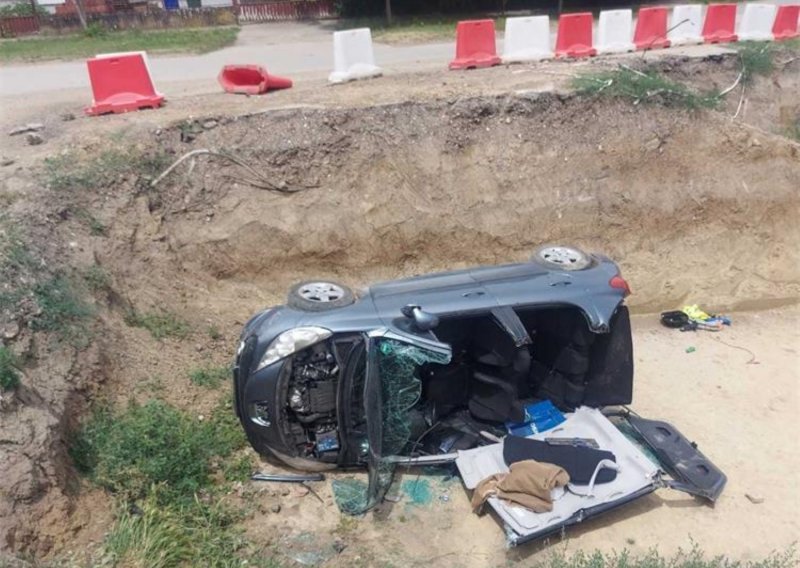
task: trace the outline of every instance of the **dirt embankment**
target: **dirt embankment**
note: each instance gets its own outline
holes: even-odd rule
[[[214,303],[225,302],[225,287],[253,287],[259,291],[251,307],[279,300],[290,282],[311,276],[327,276],[358,285],[377,279],[474,264],[524,260],[533,248],[542,242],[571,242],[616,258],[636,292],[630,301],[634,309],[651,311],[693,301],[725,310],[794,303],[800,293],[797,213],[800,182],[800,146],[791,142],[713,114],[700,115],[655,107],[632,107],[626,103],[599,104],[572,96],[539,94],[416,105],[407,104],[355,110],[279,111],[230,123],[199,135],[192,145],[224,151],[249,164],[268,183],[299,192],[287,195],[249,185],[255,173],[218,157],[199,157],[190,175],[178,168],[168,191],[137,197],[131,205],[115,212],[113,250],[100,252],[135,293],[185,286],[186,275],[216,291]]]
[[[377,280],[475,264],[521,261],[541,242],[568,242],[615,257],[635,291],[629,302],[638,311],[653,311],[692,301],[716,310],[765,307],[796,303],[800,295],[799,211],[800,144],[765,130],[778,110],[768,104],[769,80],[758,80],[747,115],[761,128],[731,121],[728,115],[587,99],[567,94],[537,93],[453,98],[361,108],[278,110],[237,120],[218,116],[216,128],[200,129],[191,143],[181,142],[181,126],[135,137],[136,152],[168,152],[172,161],[192,149],[208,148],[231,155],[248,167],[206,154],[185,162],[155,188],[133,174],[107,179],[89,191],[56,192],[43,187],[38,176],[4,173],[11,219],[25,228],[51,265],[98,266],[110,277],[106,288],[93,299],[100,319],[94,344],[78,355],[66,347],[56,348],[23,326],[11,345],[27,356],[22,389],[5,397],[0,412],[0,536],[0,549],[42,555],[100,540],[110,518],[108,501],[96,492],[78,491],[79,481],[66,454],[67,434],[97,392],[113,402],[155,396],[148,386],[159,376],[157,395],[182,408],[204,414],[216,401],[217,395],[186,384],[186,372],[200,361],[225,364],[244,318],[265,305],[281,302],[290,283],[307,277],[330,277],[358,286]],[[167,310],[191,322],[193,331],[187,340],[155,341],[145,330],[126,326],[125,315],[132,308],[142,312]],[[77,124],[72,159],[84,159],[123,142],[82,138]],[[375,84],[359,84],[334,94],[368,92]],[[88,212],[104,229],[94,234],[82,211]],[[718,82],[728,82],[735,69],[724,68]],[[216,339],[204,331],[212,326],[221,331]],[[432,90],[440,84],[434,75],[427,79]]]

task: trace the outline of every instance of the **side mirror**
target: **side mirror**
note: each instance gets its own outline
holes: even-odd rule
[[[407,318],[411,319],[415,328],[420,331],[428,331],[438,326],[439,322],[438,316],[424,311],[417,305],[410,304],[405,306],[401,310],[402,314]]]

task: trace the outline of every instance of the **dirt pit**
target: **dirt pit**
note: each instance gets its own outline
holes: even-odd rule
[[[159,397],[198,416],[207,415],[222,394],[189,384],[186,373],[199,364],[229,363],[241,325],[255,310],[283,301],[287,287],[300,279],[326,277],[360,287],[373,281],[478,264],[522,261],[541,243],[566,241],[617,259],[634,291],[628,302],[640,314],[696,302],[712,311],[774,308],[797,303],[800,292],[799,227],[800,145],[770,129],[768,94],[775,85],[763,78],[753,88],[752,124],[731,121],[730,115],[592,99],[571,94],[522,90],[514,94],[462,95],[365,107],[271,110],[250,116],[187,120],[163,130],[135,129],[120,136],[88,131],[81,120],[59,140],[67,169],[77,166],[89,186],[58,191],[63,175],[32,161],[13,173],[4,170],[9,216],[41,250],[45,266],[79,271],[98,265],[110,278],[105,288],[94,296],[97,332],[88,350],[54,347],[23,325],[8,344],[28,358],[22,390],[5,396],[0,413],[0,475],[4,481],[0,512],[0,546],[10,552],[43,556],[99,546],[112,520],[111,498],[78,477],[66,453],[70,433],[94,400],[120,405]],[[693,436],[732,480],[716,509],[662,492],[558,539],[506,553],[494,519],[469,515],[466,494],[457,480],[427,479],[430,501],[401,503],[354,521],[340,516],[325,485],[318,500],[306,490],[244,484],[230,498],[258,504],[243,527],[250,538],[290,563],[316,557],[328,565],[425,564],[480,567],[520,561],[554,547],[643,551],[655,545],[670,553],[694,539],[709,551],[747,559],[787,547],[797,533],[796,445],[773,432],[797,430],[797,308],[736,317],[734,332],[719,337],[735,346],[655,328],[649,315],[635,321],[638,370],[635,407],[652,416],[671,420]],[[158,339],[126,322],[131,311],[174,313],[191,325],[185,339]],[[147,176],[121,166],[118,175],[92,176],[93,157],[115,148],[130,155],[161,156]],[[187,152],[201,150],[170,173],[153,188],[155,175]],[[759,365],[742,362],[737,345],[756,352]],[[754,492],[763,500],[757,505],[744,496]],[[372,86],[345,87],[355,94]],[[700,348],[690,356],[687,343]]]

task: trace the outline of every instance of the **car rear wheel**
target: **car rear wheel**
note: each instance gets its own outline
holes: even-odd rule
[[[591,266],[592,260],[590,256],[576,247],[557,245],[546,245],[538,248],[531,257],[531,261],[536,262],[551,269],[570,271],[582,270]]]
[[[303,311],[318,312],[339,308],[354,303],[355,297],[351,289],[344,285],[335,282],[321,281],[307,281],[296,284],[289,291],[287,303],[290,307]]]

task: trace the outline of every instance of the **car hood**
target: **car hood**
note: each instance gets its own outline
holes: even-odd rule
[[[593,267],[579,271],[550,270],[534,262],[476,268],[420,276],[373,285],[368,290],[378,315],[386,326],[397,326],[403,319],[401,308],[409,304],[419,305],[424,310],[444,317],[484,312],[501,305],[514,307],[572,305],[583,310],[592,329],[599,332],[607,331],[609,322],[623,297],[622,291],[610,286],[609,281],[620,272],[613,262],[601,257]]]

